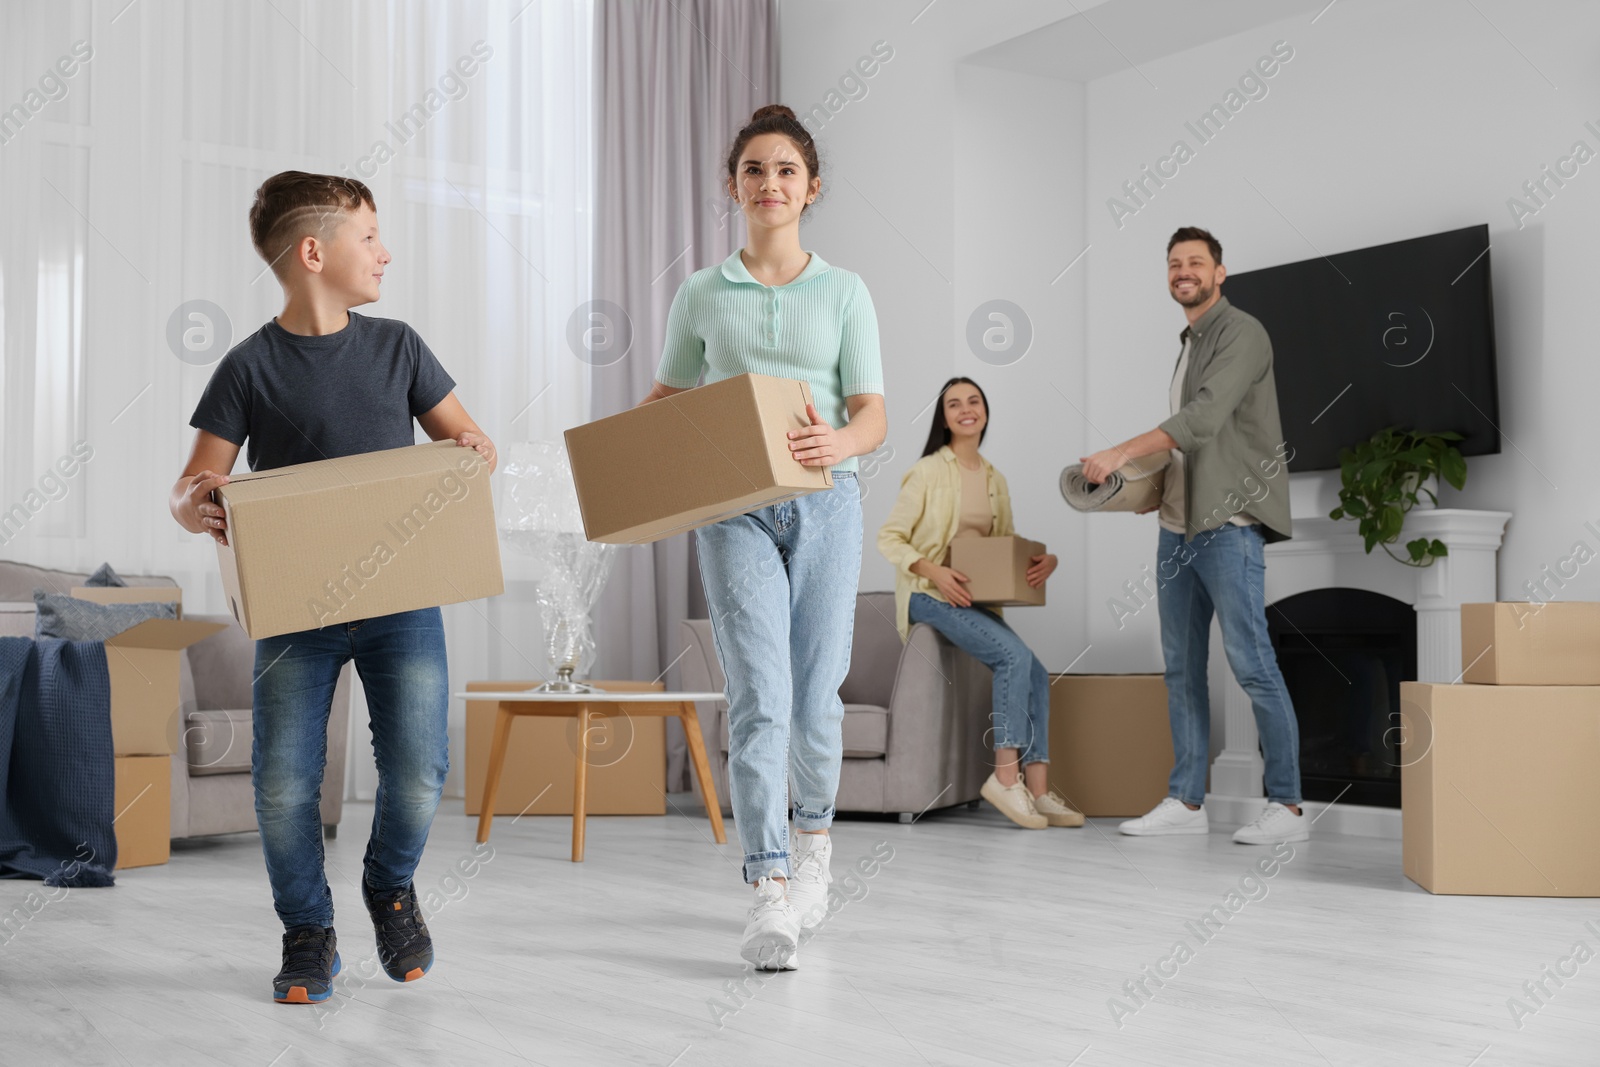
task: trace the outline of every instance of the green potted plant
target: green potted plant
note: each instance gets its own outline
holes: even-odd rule
[[[1398,555],[1389,547],[1399,541],[1406,514],[1419,504],[1421,493],[1434,505],[1438,499],[1426,482],[1435,476],[1460,491],[1466,479],[1466,462],[1452,442],[1462,441],[1462,435],[1452,432],[1400,431],[1388,426],[1354,448],[1340,450],[1341,472],[1340,506],[1330,512],[1331,519],[1356,518],[1368,554],[1379,544],[1393,559],[1411,566],[1428,566],[1449,552],[1439,539],[1417,538],[1406,543],[1407,558]]]

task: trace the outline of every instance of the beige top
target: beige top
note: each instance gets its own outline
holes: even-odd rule
[[[993,513],[989,496],[987,474],[982,464],[975,470],[968,470],[957,461],[960,483],[960,501],[954,538],[971,537],[987,537],[993,529]],[[950,553],[946,550],[944,565],[948,566]]]

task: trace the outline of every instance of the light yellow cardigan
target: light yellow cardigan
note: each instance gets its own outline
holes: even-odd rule
[[[896,567],[896,622],[903,641],[909,632],[908,606],[912,593],[921,592],[942,601],[946,600],[932,583],[909,570],[920,558],[941,563],[958,528],[961,508],[961,481],[958,461],[948,445],[916,462],[903,478],[899,496],[876,541],[880,552]],[[992,518],[991,536],[1014,535],[1012,508],[1006,480],[988,461],[980,456],[986,475]]]

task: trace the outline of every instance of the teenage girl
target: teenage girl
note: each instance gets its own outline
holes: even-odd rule
[[[729,704],[729,781],[734,816],[744,855],[743,876],[756,890],[741,948],[742,957],[764,970],[795,969],[801,927],[814,927],[825,913],[831,849],[829,833],[841,768],[843,707],[837,691],[848,673],[862,543],[862,522],[856,458],[879,447],[886,432],[877,320],[871,299],[860,277],[801,248],[800,221],[821,190],[820,164],[812,137],[787,106],[761,107],[736,137],[727,159],[726,191],[745,217],[748,243],[721,263],[695,273],[680,286],[669,313],[664,351],[647,403],[696,386],[752,372],[807,381],[813,394],[808,427],[787,433],[787,445],[797,464],[832,469],[834,487],[702,528],[696,532],[697,553]],[[789,833],[791,797],[795,835]]]

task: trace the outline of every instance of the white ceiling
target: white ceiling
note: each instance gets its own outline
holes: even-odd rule
[[[1327,0],[1112,0],[962,58],[966,63],[1070,81],[1090,81],[1213,41],[1303,13],[1308,21],[1329,5]]]

